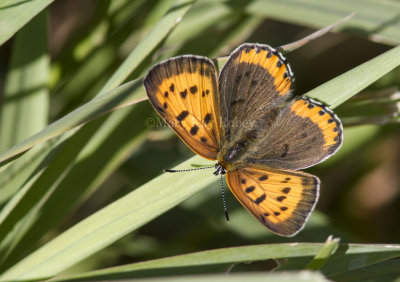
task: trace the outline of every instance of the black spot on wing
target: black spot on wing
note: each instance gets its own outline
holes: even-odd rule
[[[279,197],[275,199],[280,202],[282,202],[285,198],[286,200],[286,196],[279,196]]]
[[[187,111],[182,111],[177,117],[176,116],[177,120],[181,122],[182,121],[189,115],[189,112]]]
[[[198,90],[197,86],[195,85],[191,87],[190,86],[190,91],[192,94],[196,94]]]
[[[246,188],[245,191],[246,193],[250,193],[254,191],[255,190],[255,186],[250,186]]]
[[[259,177],[259,181],[264,181],[268,179],[268,176],[266,175],[262,175],[264,176]]]
[[[199,129],[200,128],[196,125],[195,125],[191,128],[190,133],[192,135],[196,135]]]
[[[187,89],[183,90],[185,91],[180,92],[181,97],[184,99],[187,95]]]
[[[266,198],[266,194],[264,194],[262,195],[255,200],[254,203],[258,205],[262,203]]]
[[[204,123],[207,124],[211,121],[212,116],[211,113],[207,113],[204,118]]]

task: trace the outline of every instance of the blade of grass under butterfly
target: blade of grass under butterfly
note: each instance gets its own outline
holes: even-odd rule
[[[220,264],[225,270],[229,265],[246,262],[247,263],[256,261],[272,259],[282,260],[285,259],[293,259],[302,260],[305,265],[313,256],[317,256],[329,248],[330,255],[342,260],[342,269],[347,270],[351,268],[356,269],[391,259],[400,255],[400,245],[394,245],[343,244],[334,243],[335,251],[329,246],[332,242],[327,245],[326,243],[289,243],[267,244],[216,249],[168,257],[103,269],[75,275],[55,277],[54,281],[71,281],[100,280],[125,279],[139,276],[144,277],[156,276],[155,274],[162,275],[171,270],[180,271],[187,270],[201,266]],[[326,269],[331,269],[335,268],[328,261]],[[346,252],[337,252],[338,247],[341,250],[346,249]]]
[[[195,174],[163,174],[82,221],[18,263],[1,276],[0,279],[8,280],[25,279],[42,279],[52,276],[94,253],[132,231],[143,225],[172,207],[178,204],[217,179],[210,177],[206,172],[200,171]],[[203,164],[207,162],[198,157],[194,157],[176,168],[180,169],[189,167],[192,162]],[[181,187],[177,196],[176,187]],[[190,181],[191,185],[187,185]]]
[[[321,273],[309,271],[291,271],[293,272],[270,273],[260,273],[256,272],[240,273],[229,273],[229,276],[225,273],[221,274],[204,274],[204,273],[195,275],[186,273],[183,275],[178,272],[174,275],[170,275],[163,277],[140,278],[140,281],[147,282],[145,281],[158,282],[171,282],[182,281],[205,282],[213,281],[214,282],[240,282],[244,281],[261,282],[297,281],[320,282],[326,282],[330,281],[321,274]]]

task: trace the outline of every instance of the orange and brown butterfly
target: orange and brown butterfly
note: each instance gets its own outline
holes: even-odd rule
[[[155,109],[165,121],[176,133],[196,154],[211,160],[218,160],[215,166],[217,174],[225,174],[231,191],[247,210],[272,231],[282,236],[293,236],[301,230],[318,201],[320,181],[317,177],[307,173],[297,171],[314,165],[326,159],[338,150],[343,141],[343,130],[339,118],[323,104],[305,97],[293,97],[291,89],[294,79],[291,69],[285,58],[275,49],[267,45],[245,43],[231,53],[219,76],[213,61],[205,57],[190,55],[175,57],[155,65],[144,79],[144,85],[151,103]]]

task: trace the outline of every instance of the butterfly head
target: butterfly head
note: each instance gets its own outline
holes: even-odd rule
[[[227,170],[220,162],[219,162],[215,164],[215,169],[216,169],[214,173],[212,174],[217,175],[221,175],[226,174]]]

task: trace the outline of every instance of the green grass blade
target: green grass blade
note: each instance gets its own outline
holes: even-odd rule
[[[0,279],[10,280],[19,279],[41,279],[52,276],[94,253],[163,213],[214,181],[213,177],[206,177],[206,173],[201,172],[195,175],[163,174],[98,212],[82,221],[37,251],[18,263],[3,275]],[[204,164],[204,160],[196,156],[176,168],[181,169],[189,166],[194,162]],[[187,187],[179,190],[178,195],[176,192],[178,187]],[[190,181],[191,185],[187,185]]]
[[[348,271],[338,275],[332,276],[332,280],[337,281],[399,281],[400,258],[386,261],[376,264],[362,268]]]
[[[50,161],[43,152],[45,150],[52,144],[44,143],[37,146],[16,160],[8,166],[1,167],[4,168],[0,173],[0,205],[4,205],[21,187],[32,184],[32,180],[36,177],[35,175],[40,173],[44,169],[47,164],[46,160]],[[4,210],[2,210],[0,214],[0,222],[2,221],[1,217]]]
[[[332,238],[332,236],[329,236],[328,238],[321,249],[316,255],[313,259],[308,265],[307,268],[311,270],[319,270],[326,262],[336,249],[338,247],[340,239],[338,238]]]
[[[376,244],[339,244],[339,246],[334,253],[329,259],[326,264],[322,267],[321,271],[329,277],[357,269],[383,262],[391,259],[400,257],[399,250],[400,245]]]
[[[398,1],[360,0],[354,0],[350,1],[344,0],[331,1],[327,0],[289,0],[285,1],[263,0],[256,0],[248,4],[245,9],[249,14],[260,15],[282,21],[317,28],[324,27],[337,21],[355,11],[355,16],[345,23],[336,29],[367,38],[374,41],[396,45],[400,44],[400,25],[399,16],[400,4]]]
[[[4,152],[7,149],[36,133],[47,125],[49,101],[48,81],[49,77],[49,58],[47,52],[47,13],[43,12],[36,17],[32,22],[21,30],[17,35],[14,42],[10,66],[6,80],[4,99],[0,113],[0,152]],[[26,52],[26,46],[30,46],[29,52]]]
[[[266,260],[271,259],[281,260],[286,259],[300,259],[307,263],[312,256],[317,256],[328,246],[323,243],[283,243],[281,244],[268,244],[217,249],[146,261],[115,267],[98,270],[79,275],[60,277],[54,280],[66,281],[101,280],[131,278],[139,276],[145,277],[154,276],[155,271],[161,274],[165,271],[173,269],[191,269],[189,268],[210,265],[221,265],[225,268],[233,264]],[[388,247],[384,245],[374,245],[340,244],[340,250],[346,249],[345,254],[341,251],[336,251],[332,254],[345,262],[341,266],[357,269],[385,260],[391,259],[400,255],[400,245],[395,245]]]
[[[133,281],[169,282],[182,281],[205,282],[213,281],[218,282],[241,282],[246,281],[259,282],[282,282],[291,281],[326,282],[330,281],[324,277],[321,273],[308,271],[298,271],[296,272],[290,272],[270,273],[264,272],[254,273],[230,273],[229,275],[225,274],[213,274],[191,275],[186,274],[166,277],[156,277],[136,279]]]
[[[192,0],[177,0],[169,11],[154,27],[148,34],[136,47],[125,60],[123,63],[107,82],[100,92],[100,95],[107,91],[116,87],[122,83],[129,75],[132,71],[136,69],[139,65],[156,47],[175,26],[190,8],[194,1]]]
[[[50,4],[54,1],[52,0],[41,0],[23,1],[7,0],[3,0],[0,4],[0,46],[9,39],[20,29],[34,17]]]
[[[0,239],[6,234],[10,239],[8,246],[0,249],[0,257],[5,260],[0,264],[3,270],[18,261],[31,247],[36,242],[49,230],[54,227],[64,218],[65,214],[93,192],[127,156],[145,140],[146,135],[143,126],[145,117],[150,105],[140,104],[114,113],[110,116],[99,119],[86,125],[84,131],[80,131],[69,140],[31,187],[22,190],[17,194],[24,194],[18,201],[13,201],[12,209],[7,205],[8,214],[0,226]],[[100,142],[87,141],[87,132],[96,132],[95,136]],[[115,135],[121,143],[115,149],[115,143],[112,139]],[[97,131],[99,124],[103,125],[101,131]],[[17,225],[16,222],[25,222]],[[118,123],[117,127],[114,122]]]
[[[113,110],[133,104],[143,100],[144,93],[141,80],[139,79],[128,83],[111,91],[106,95],[94,99],[67,115],[51,124],[33,136],[14,146],[5,152],[0,156],[0,164],[28,150],[38,144],[58,136],[73,128]]]
[[[329,105],[334,108],[345,102],[347,100],[392,70],[400,65],[400,45],[360,65],[312,90],[305,94],[308,96],[317,99]]]

